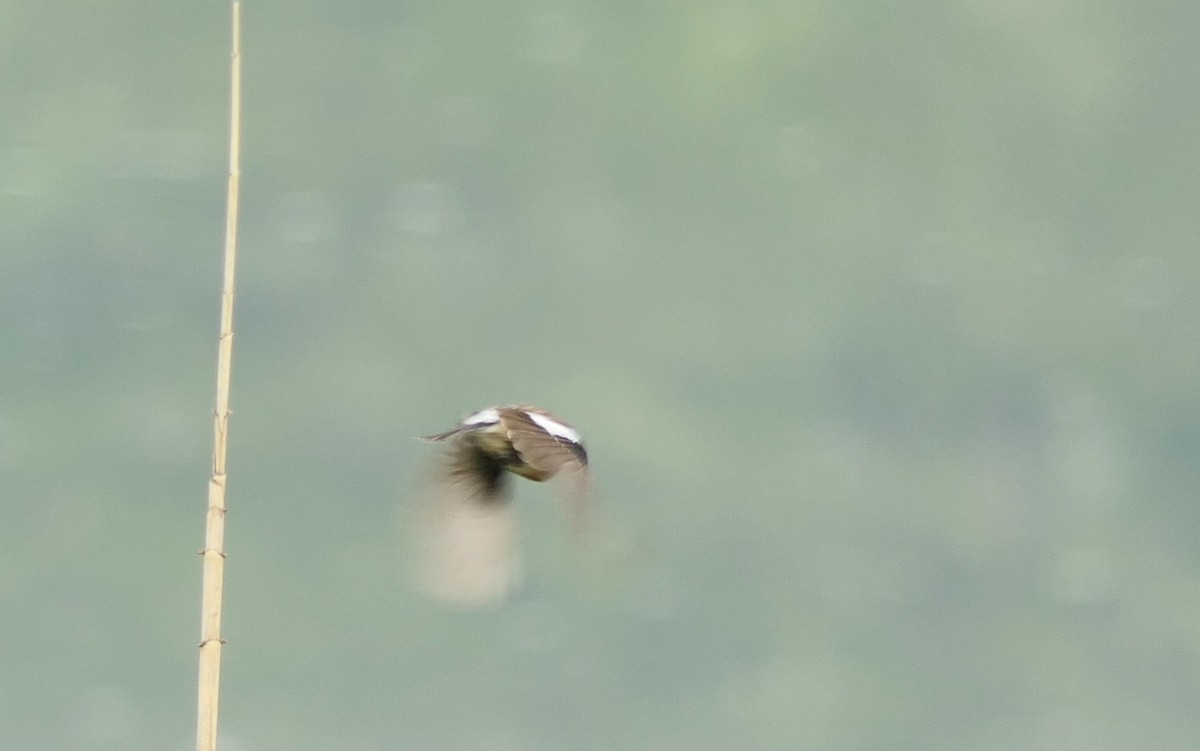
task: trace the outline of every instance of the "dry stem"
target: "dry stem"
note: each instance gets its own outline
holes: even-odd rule
[[[201,554],[203,558],[201,618],[201,639],[199,647],[199,675],[197,721],[197,751],[215,751],[217,739],[220,662],[222,645],[221,622],[224,568],[224,540],[227,439],[228,434],[230,381],[233,337],[233,315],[238,199],[240,176],[240,131],[241,77],[240,0],[232,0],[231,12],[232,20],[229,164],[224,254],[224,267],[221,301],[214,422],[213,467],[209,485],[205,544]]]

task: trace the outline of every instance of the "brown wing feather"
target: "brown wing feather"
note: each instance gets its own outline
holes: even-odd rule
[[[576,444],[557,437],[549,433],[531,419],[522,411],[515,409],[505,409],[500,412],[501,420],[514,447],[524,461],[552,477],[564,468],[586,470],[586,463],[580,456],[586,456]]]
[[[580,446],[550,434],[521,411],[516,409],[504,409],[500,414],[512,444],[523,460],[553,478],[556,492],[568,505],[568,513],[572,529],[578,538],[584,533],[591,504],[591,483],[585,454]]]

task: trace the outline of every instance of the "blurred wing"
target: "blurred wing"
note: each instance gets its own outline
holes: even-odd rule
[[[552,484],[557,494],[566,502],[571,530],[576,539],[577,544],[582,543],[591,525],[590,518],[594,504],[594,493],[590,474],[585,465],[568,465],[553,479]]]
[[[500,603],[520,585],[516,521],[506,486],[473,471],[463,463],[470,447],[456,444],[451,451],[446,464],[439,469],[422,494],[415,527],[418,553],[415,575],[419,589],[429,596],[450,605],[471,608]]]

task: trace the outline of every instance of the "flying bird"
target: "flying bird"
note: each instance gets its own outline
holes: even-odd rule
[[[426,489],[419,529],[421,551],[417,573],[420,589],[439,600],[467,608],[499,603],[520,586],[520,568],[509,473],[538,482],[557,479],[569,504],[574,531],[580,532],[589,491],[588,455],[577,430],[541,408],[522,406],[490,406],[470,415],[450,431],[421,437],[424,441],[448,443],[442,464],[435,469]]]

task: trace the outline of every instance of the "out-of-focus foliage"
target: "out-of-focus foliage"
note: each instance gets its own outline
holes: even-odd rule
[[[222,728],[228,749],[800,749],[948,751],[1052,749],[1192,751],[1200,734],[1200,256],[1197,252],[1200,6],[1193,2],[492,2],[378,2],[246,4],[243,213],[234,382]],[[223,210],[228,29],[222,3],[17,2],[0,4],[0,464],[4,501],[0,560],[0,735],[6,749],[183,749],[191,744],[199,574]],[[410,440],[489,402],[542,403],[583,430],[603,492],[601,532],[590,554],[574,556],[550,494],[521,486],[529,590],[499,613],[446,614],[404,586],[404,498],[432,449]]]

